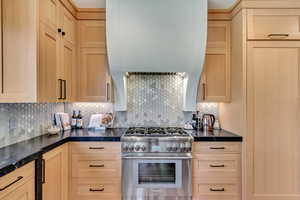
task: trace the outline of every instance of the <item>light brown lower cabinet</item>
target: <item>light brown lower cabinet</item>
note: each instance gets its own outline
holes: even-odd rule
[[[68,156],[68,144],[64,144],[64,145],[58,147],[53,150],[48,152],[43,155],[43,183],[42,188],[43,200],[68,200],[68,166],[69,168],[68,161],[69,163]]]
[[[28,164],[3,177],[0,178],[0,200],[35,200],[35,174],[34,176],[35,171],[34,162],[32,162]]]
[[[75,142],[71,144],[71,161],[72,165],[71,180],[71,199],[74,200],[121,200],[121,142]]]
[[[193,200],[241,200],[241,144],[238,142],[201,142],[193,144],[193,172],[192,174],[193,178]]]

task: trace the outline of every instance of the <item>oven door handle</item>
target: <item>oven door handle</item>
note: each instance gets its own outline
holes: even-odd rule
[[[144,160],[148,159],[155,160],[189,160],[193,158],[189,156],[175,157],[158,157],[152,156],[154,157],[146,156],[123,156],[122,159],[127,159],[131,160],[129,159],[135,160],[139,159],[140,160]]]

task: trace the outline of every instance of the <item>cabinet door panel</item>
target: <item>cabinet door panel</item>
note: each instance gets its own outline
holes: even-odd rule
[[[249,9],[248,12],[247,22],[248,30],[248,39],[251,40],[300,40],[300,9]]]
[[[68,144],[61,146],[43,155],[44,163],[44,173],[43,194],[43,200],[67,200],[68,198]]]
[[[249,166],[248,171],[249,183],[249,198],[263,200],[282,200],[299,199],[300,197],[299,146],[299,133],[300,129],[299,122],[299,108],[300,52],[300,42],[283,42],[250,42],[248,46],[247,87],[247,113],[249,142],[248,151],[250,153],[248,158]]]
[[[63,37],[64,40],[72,45],[75,45],[76,41],[76,21],[74,17],[73,17],[69,11],[62,6],[61,13],[61,24],[62,30],[65,34]]]
[[[10,193],[2,198],[0,199],[3,200],[35,200],[35,191],[34,182],[34,178],[32,177],[31,179],[26,182],[26,183],[19,187],[15,190]]]
[[[78,33],[79,35],[80,47],[100,47],[105,48],[106,46],[106,36],[105,21],[99,21],[85,20],[81,20],[79,23],[79,28]]]
[[[40,25],[40,47],[39,52],[40,50],[39,59],[39,102],[56,102],[58,97],[57,88],[57,69],[59,57],[58,59],[59,38],[56,31],[52,31],[52,29],[42,23]]]
[[[2,78],[3,76],[0,98],[0,102],[37,102],[37,89],[36,85],[37,77],[36,66],[37,56],[37,47],[36,49],[37,42],[36,1],[34,0],[23,1],[15,0],[2,0],[2,19],[3,23],[2,28],[3,44],[3,53]]]
[[[59,27],[59,0],[43,0],[38,2],[40,2],[40,20],[45,24],[50,27],[53,31],[57,31],[57,30]]]
[[[207,47],[205,61],[201,78],[198,88],[198,101],[213,102],[230,102],[230,55],[230,22],[214,21],[210,21],[208,24],[208,32]]]
[[[109,77],[108,73],[107,54],[105,49],[95,48],[84,48],[80,50],[80,66],[78,70],[79,71],[78,76],[79,82],[78,99],[79,101],[104,102],[109,101],[108,94],[109,87],[108,82]]]

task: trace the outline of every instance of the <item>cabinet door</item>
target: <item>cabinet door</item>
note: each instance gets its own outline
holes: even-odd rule
[[[0,93],[0,102],[6,103],[13,102],[37,102],[37,89],[36,85],[37,79],[37,22],[36,16],[37,14],[36,9],[37,1],[35,0],[22,1],[18,0],[2,0],[2,60],[1,73],[2,85]]]
[[[80,67],[78,67],[78,78],[79,82],[78,87],[78,101],[99,102],[106,102],[111,100],[110,79],[108,73],[108,67],[106,50],[101,48],[81,48],[80,51]]]
[[[90,47],[100,47],[105,48],[106,46],[106,34],[105,21],[104,21],[82,20],[80,21],[79,22],[78,30],[79,42],[79,46],[83,48]]]
[[[43,0],[38,2],[40,2],[40,21],[42,22],[51,28],[53,31],[58,30],[59,26],[59,9],[60,5],[59,0]]]
[[[54,31],[49,27],[42,23],[40,23],[40,32],[39,65],[39,76],[38,80],[39,88],[39,102],[56,102],[59,97],[59,94],[57,90],[58,85],[57,76],[57,71],[59,59],[59,36],[57,32],[58,31]]]
[[[10,193],[2,198],[0,200],[35,200],[35,184],[33,176],[31,179],[27,181],[27,182]]]
[[[68,144],[61,146],[43,155],[43,162],[44,160],[43,169],[43,200],[67,200],[68,198]]]
[[[247,19],[248,37],[249,40],[300,40],[300,9],[250,9],[246,12],[248,13]]]
[[[73,78],[74,79],[75,75],[74,74],[76,69],[75,65],[76,53],[75,38],[76,25],[76,21],[72,15],[65,8],[61,8],[61,27],[62,27],[60,55],[60,63],[58,71],[58,79],[62,79],[61,85],[59,89],[62,90],[62,97],[61,101],[71,101],[74,97],[74,91],[73,87],[75,87]]]
[[[221,22],[209,22],[208,27],[208,34],[207,49],[206,53],[205,62],[198,89],[198,101],[213,102],[230,102],[230,39],[230,22]]]
[[[248,134],[247,143],[247,162],[248,160],[247,179],[248,199],[258,200],[285,200],[300,199],[300,184],[299,180],[300,174],[299,170],[300,166],[299,161],[300,155],[299,151],[300,139],[299,135],[300,129],[299,121],[300,105],[299,106],[300,98],[300,42],[290,42],[281,41],[277,42],[248,42],[247,69],[247,121],[248,125],[247,130]]]

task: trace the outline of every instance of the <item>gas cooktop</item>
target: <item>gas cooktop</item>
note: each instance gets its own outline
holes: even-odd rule
[[[126,131],[124,136],[142,136],[155,137],[174,136],[189,136],[189,135],[183,128],[177,127],[131,127]]]

